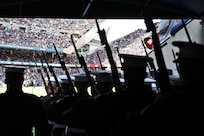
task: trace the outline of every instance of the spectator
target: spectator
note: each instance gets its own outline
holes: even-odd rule
[[[34,95],[25,93],[22,90],[22,86],[24,79],[24,73],[25,67],[21,67],[5,66],[6,72],[5,70],[6,75],[5,82],[7,84],[7,88],[6,92],[0,95],[0,105],[1,109],[0,116],[0,135],[3,136],[31,136],[33,132],[35,132],[35,136],[49,136],[52,134],[51,133],[46,115],[40,98]]]

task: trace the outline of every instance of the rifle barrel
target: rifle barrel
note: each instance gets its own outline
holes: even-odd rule
[[[51,92],[47,89],[49,89],[47,85],[42,72],[40,68],[38,68],[36,61],[37,60],[35,56],[33,56],[34,60],[37,70],[41,77],[44,85],[45,86],[45,90],[48,96],[50,93]]]
[[[97,52],[97,56],[100,64],[101,65],[101,69],[103,69],[103,67],[99,54],[97,50],[96,54]]]
[[[71,34],[71,40],[75,50],[77,58],[78,58],[79,62],[84,69],[87,79],[91,86],[92,95],[94,96],[94,95],[98,94],[98,92],[95,85],[95,82],[94,82],[92,77],[91,76],[85,61],[83,56],[82,55],[80,56],[78,52],[73,38],[74,34]]]
[[[47,68],[43,65],[43,61],[42,58],[40,58],[41,64],[42,67],[47,76],[50,88],[51,94],[54,95],[54,89],[51,82],[49,72],[48,74]]]
[[[55,80],[56,84],[56,86],[59,88],[57,90],[59,94],[62,94],[63,90],[62,92],[62,88],[60,84],[54,71],[52,66],[50,66],[47,60],[44,52],[42,52],[43,57],[47,65],[49,70],[52,74]]]
[[[164,59],[160,45],[160,42],[157,34],[156,31],[155,25],[153,23],[152,18],[148,15],[146,15],[145,19],[145,23],[148,29],[152,31],[152,38],[154,45],[154,51],[157,62],[159,69],[158,76],[159,82],[158,82],[161,92],[171,92],[172,90],[171,86],[170,81],[167,70]]]
[[[68,80],[70,86],[73,91],[76,92],[76,91],[71,78],[69,73],[65,65],[65,62],[61,60],[61,58],[59,54],[55,45],[56,44],[53,44],[55,51],[60,63],[63,70],[64,70]]]
[[[115,87],[116,91],[120,91],[122,88],[122,86],[120,82],[118,70],[115,62],[112,55],[112,52],[107,40],[105,31],[103,28],[101,31],[98,23],[96,18],[96,23],[98,31],[99,36],[101,40],[101,44],[104,45],[105,45],[106,52],[109,60],[110,66],[111,64],[112,77]]]

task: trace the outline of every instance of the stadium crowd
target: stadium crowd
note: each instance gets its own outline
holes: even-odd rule
[[[50,43],[54,43],[57,47],[58,48],[65,48],[69,46],[70,44],[70,35],[74,33],[81,35],[82,35],[94,26],[96,20],[92,19],[61,19],[54,18],[56,19],[50,18],[0,18],[1,30],[5,30],[6,31],[1,31],[1,39],[0,43],[7,43],[24,46],[35,46],[45,48],[53,48],[52,44]],[[99,22],[100,22],[104,20],[99,20]]]
[[[37,47],[46,48],[53,48],[53,42],[58,49],[62,49],[67,47],[71,45],[71,41],[70,36],[73,33],[83,34],[93,27],[95,24],[95,20],[91,19],[68,19],[36,18],[0,18],[0,43],[5,44],[21,46]],[[114,53],[114,57],[116,60],[117,64],[119,64],[119,59],[117,55],[117,51],[115,47],[118,47],[120,53],[144,55],[144,49],[141,45],[140,37],[146,34],[144,30],[139,29],[119,39],[117,39],[110,44],[112,48]],[[33,51],[27,51],[12,49],[6,49],[1,48],[1,55],[0,60],[3,61],[28,62],[33,62],[33,55],[38,56],[38,53]],[[27,74],[26,79],[33,79],[33,81],[29,81],[31,85],[34,83],[41,86],[42,81],[35,67],[29,67],[30,74]],[[99,59],[96,52],[89,54],[83,54],[85,58],[87,64],[100,64]],[[63,61],[67,64],[78,64],[77,58],[76,58],[75,54],[69,55],[63,53],[62,56]],[[107,55],[105,49],[101,48],[97,50],[101,61],[104,65],[108,65]],[[55,53],[47,53],[47,59],[49,63],[60,63]],[[62,68],[54,68],[56,75],[64,74]],[[70,74],[77,72],[77,70],[70,68]],[[4,77],[3,72],[0,73],[0,78],[3,82]],[[2,67],[0,67],[1,71],[2,71]],[[100,22],[103,21],[101,18]]]

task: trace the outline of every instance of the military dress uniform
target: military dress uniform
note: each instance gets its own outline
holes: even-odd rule
[[[25,67],[15,66],[5,66],[6,74],[5,83],[7,84],[7,88],[6,92],[1,94],[0,97],[0,105],[1,109],[0,116],[0,135],[3,136],[30,136],[34,134],[35,132],[35,136],[50,136],[50,130],[47,118],[46,117],[42,103],[40,98],[32,94],[28,94],[23,92],[22,90],[22,86],[24,78],[23,79]]]

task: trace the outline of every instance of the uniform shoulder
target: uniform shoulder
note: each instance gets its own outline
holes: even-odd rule
[[[36,95],[27,93],[24,93],[24,96],[27,97],[27,98],[32,100],[41,101],[41,98]]]

